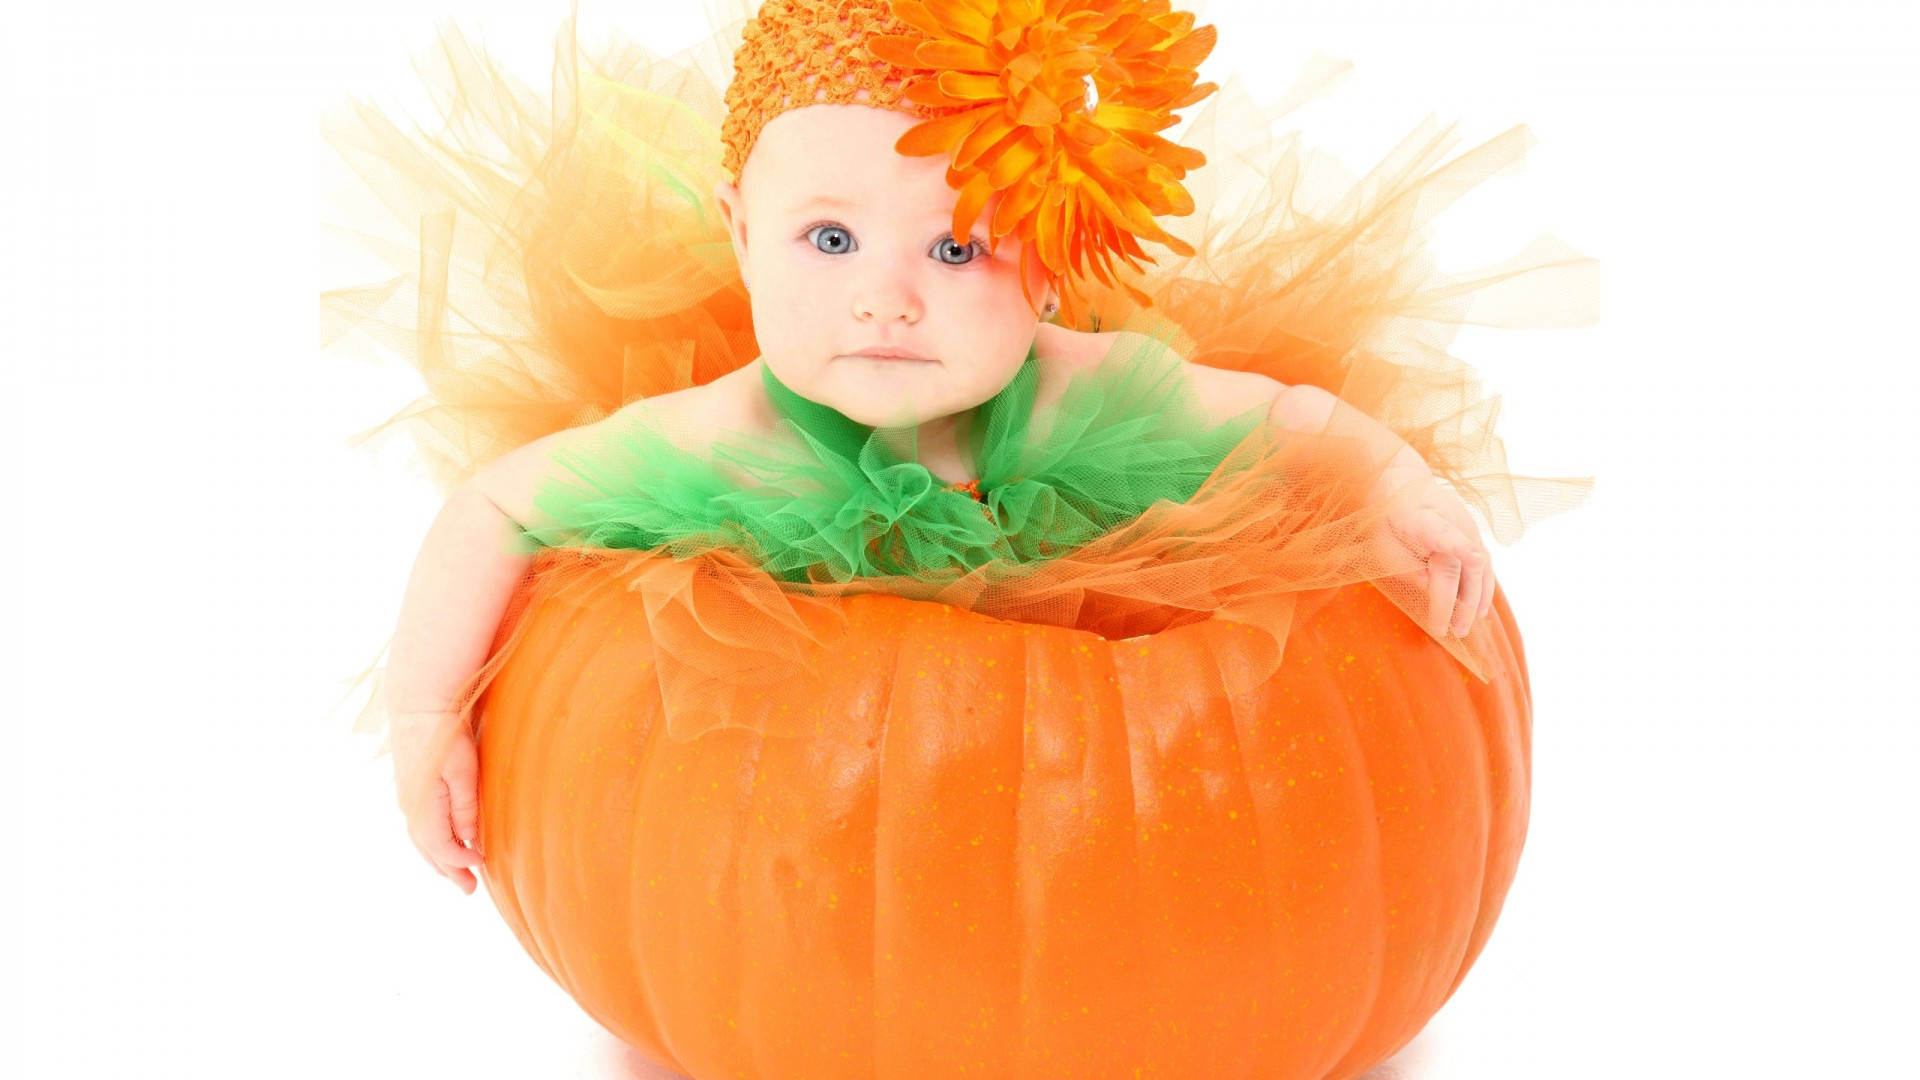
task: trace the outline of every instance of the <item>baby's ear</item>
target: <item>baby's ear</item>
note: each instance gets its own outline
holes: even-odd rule
[[[722,222],[727,230],[739,265],[744,268],[747,263],[746,217],[743,199],[739,188],[732,182],[721,180],[714,189],[714,196]]]

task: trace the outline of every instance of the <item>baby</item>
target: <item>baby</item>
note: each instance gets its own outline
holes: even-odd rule
[[[1031,353],[1037,366],[1036,415],[1058,399],[1070,378],[1109,355],[1129,333],[1082,333],[1051,322],[1063,283],[1018,235],[989,236],[1003,193],[988,198],[966,237],[952,234],[957,196],[943,157],[905,156],[895,146],[921,119],[908,110],[869,105],[864,91],[852,101],[789,107],[762,126],[734,183],[722,181],[712,193],[749,290],[759,357],[710,383],[633,402],[605,420],[551,434],[489,463],[449,498],[429,530],[412,570],[392,648],[388,685],[394,765],[410,836],[427,863],[469,894],[477,885],[478,765],[476,741],[453,704],[461,685],[484,664],[510,597],[533,560],[519,533],[543,522],[533,495],[555,471],[555,454],[586,451],[637,418],[690,439],[696,453],[718,432],[787,438],[763,380],[763,365],[792,391],[878,430],[945,482],[961,484],[979,477],[962,434],[971,412],[1009,384]],[[1425,558],[1414,579],[1431,600],[1429,632],[1464,634],[1491,609],[1495,583],[1476,521],[1417,453],[1386,428],[1314,385],[1287,386],[1260,374],[1186,364],[1195,401],[1219,420],[1265,405],[1269,423],[1290,429],[1359,435],[1384,466],[1375,495],[1389,505],[1386,526]]]

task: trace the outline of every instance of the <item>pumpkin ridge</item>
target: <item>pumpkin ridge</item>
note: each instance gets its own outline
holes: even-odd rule
[[[628,939],[642,997],[639,1011],[643,1017],[645,1037],[655,1046],[664,1046],[666,1041],[660,1022],[660,1003],[659,972],[652,953],[639,947],[638,934]],[[636,789],[631,811],[634,831],[640,833],[648,805],[647,794],[652,785],[652,769],[635,770]],[[656,710],[652,710],[651,722],[647,724],[645,738],[635,755],[638,761],[653,761],[655,748],[665,728],[665,718]],[[648,913],[642,907],[648,900],[647,890],[637,887],[630,893],[628,907],[633,925],[639,926]],[[628,860],[629,880],[643,881],[642,847],[635,845]]]
[[[872,814],[873,830],[869,845],[868,874],[872,881],[872,896],[869,910],[874,913],[869,941],[868,988],[873,1013],[878,1013],[883,1007],[883,986],[880,965],[884,960],[883,944],[880,938],[882,923],[879,913],[883,910],[882,837],[886,810],[878,801],[885,792],[884,771],[887,745],[897,718],[894,711],[895,689],[902,677],[901,666],[904,662],[902,643],[896,636],[889,651],[893,676],[883,682],[884,695],[877,708],[880,730],[874,751],[873,780],[869,787],[875,806]],[[878,1047],[880,1040],[877,1031],[868,1041]],[[878,1025],[873,1019],[867,1022],[877,1029]]]
[[[1220,699],[1227,713],[1226,732],[1234,740],[1233,757],[1239,764],[1239,790],[1248,809],[1253,837],[1254,857],[1251,863],[1258,873],[1261,916],[1259,923],[1267,932],[1261,943],[1270,953],[1269,973],[1276,969],[1284,954],[1278,946],[1278,922],[1276,909],[1279,888],[1273,877],[1267,842],[1263,835],[1261,801],[1255,794],[1241,725],[1242,713],[1240,694],[1225,694]],[[1202,649],[1201,653],[1212,668],[1215,685],[1226,685],[1230,682],[1221,666],[1218,649]],[[1247,1057],[1256,1060],[1263,1056],[1257,1053],[1255,1030],[1248,1031]],[[1259,989],[1261,1003],[1265,1003],[1275,991],[1271,980]]]

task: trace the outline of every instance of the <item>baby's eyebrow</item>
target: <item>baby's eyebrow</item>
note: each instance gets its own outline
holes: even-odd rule
[[[816,208],[842,210],[859,210],[864,207],[855,201],[828,194],[817,194],[790,207],[788,212],[797,214],[809,211]],[[953,208],[949,205],[932,207],[926,212],[929,219],[944,216],[950,217]]]
[[[836,209],[858,209],[857,205],[849,200],[830,195],[820,194],[811,197],[790,208],[795,212],[808,210],[816,207]]]

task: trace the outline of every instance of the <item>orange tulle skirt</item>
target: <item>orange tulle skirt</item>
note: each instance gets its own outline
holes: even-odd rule
[[[439,485],[450,490],[493,457],[561,428],[597,420],[635,399],[708,382],[757,356],[748,298],[710,194],[721,176],[719,132],[737,22],[672,57],[621,40],[589,53],[563,33],[550,94],[531,91],[449,29],[422,71],[445,119],[437,132],[408,132],[365,102],[327,115],[324,136],[393,212],[393,221],[330,222],[332,229],[393,262],[392,278],[323,294],[323,342],[338,349],[376,341],[418,366],[428,392],[359,439],[406,427]],[[1151,308],[1090,282],[1083,330],[1135,330],[1166,342],[1191,362],[1323,387],[1407,440],[1503,543],[1586,498],[1592,480],[1514,475],[1493,427],[1499,401],[1447,347],[1460,325],[1567,326],[1591,323],[1598,303],[1595,263],[1545,236],[1502,264],[1465,274],[1440,274],[1425,247],[1427,223],[1463,193],[1521,160],[1532,138],[1521,126],[1455,155],[1453,132],[1426,122],[1358,180],[1280,132],[1281,117],[1332,87],[1345,66],[1317,61],[1278,103],[1260,107],[1229,77],[1177,136],[1210,160],[1188,179],[1195,214],[1163,223],[1195,248],[1193,257],[1164,255],[1137,281]],[[1351,431],[1252,436],[1188,505],[1163,507],[1068,558],[1015,573],[982,572],[955,581],[871,580],[828,588],[781,584],[723,551],[682,559],[655,552],[545,549],[513,606],[592,591],[608,580],[645,596],[655,638],[670,643],[659,678],[680,738],[731,725],[773,734],[811,729],[789,712],[844,626],[834,601],[851,592],[887,591],[1015,620],[1075,627],[1119,639],[1211,617],[1260,629],[1269,642],[1243,681],[1252,685],[1281,661],[1289,625],[1329,590],[1368,583],[1420,622],[1427,600],[1407,579],[1415,558],[1381,536],[1380,509],[1353,497],[1363,486]],[[1437,641],[1477,678],[1490,678],[1492,649],[1476,634]],[[511,650],[516,619],[510,611],[491,661],[468,685],[461,704],[470,710]],[[375,692],[357,726],[379,728],[378,663]]]

